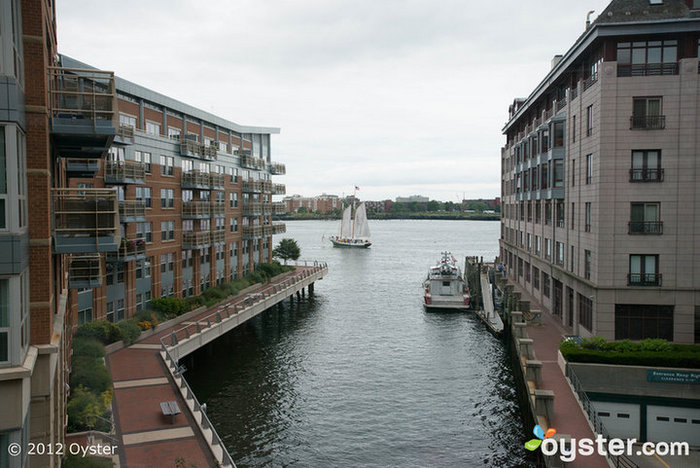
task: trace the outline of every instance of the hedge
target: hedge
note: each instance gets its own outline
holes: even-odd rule
[[[560,350],[563,356],[567,361],[585,363],[596,363],[618,365],[630,365],[662,367],[700,368],[700,345],[688,345],[672,344],[660,339],[648,339],[637,342],[629,340],[624,340],[613,342],[607,342],[604,338],[593,337],[584,339],[582,343],[578,344],[572,340],[566,340],[561,343]]]
[[[103,358],[105,351],[104,345],[94,337],[75,335],[72,345],[72,369],[70,377],[70,386],[71,390],[67,406],[68,420],[68,432],[85,431],[90,425],[89,417],[93,415],[109,418],[112,396],[111,378],[105,366]],[[108,427],[100,427],[105,424],[98,419],[94,422],[98,430],[108,430]],[[93,327],[87,327],[83,325],[78,329],[89,330],[100,329]]]

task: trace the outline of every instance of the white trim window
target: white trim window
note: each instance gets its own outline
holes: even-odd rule
[[[147,120],[146,123],[145,127],[146,133],[151,135],[160,136],[161,132],[161,124],[159,123]]]

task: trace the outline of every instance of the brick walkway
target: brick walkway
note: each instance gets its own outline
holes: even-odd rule
[[[161,337],[182,326],[179,324],[162,329],[157,333],[128,347],[109,354],[106,359],[114,387],[113,411],[117,437],[120,442],[120,462],[123,467],[174,467],[177,459],[181,457],[187,466],[195,465],[199,468],[214,466],[216,462],[195,421],[165,365],[159,355]],[[189,319],[195,321],[207,316],[220,307],[239,303],[250,294],[274,284],[278,284],[306,268],[297,266],[297,271],[278,276],[271,284],[263,285],[215,306]],[[164,401],[176,401],[182,413],[176,416],[172,422],[170,417],[163,416],[159,403]]]

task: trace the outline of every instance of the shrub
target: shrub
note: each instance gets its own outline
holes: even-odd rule
[[[92,456],[83,457],[82,455],[67,455],[62,461],[61,466],[64,468],[112,468],[114,463],[109,459]]]
[[[660,339],[646,339],[639,342],[640,350],[643,351],[662,352],[671,350],[671,345],[666,340]]]
[[[122,320],[117,324],[121,332],[122,338],[125,345],[128,345],[132,343],[140,336],[141,330],[139,326],[132,320]]]
[[[193,297],[189,297],[184,300],[185,306],[188,311],[193,310],[203,305],[204,305],[204,299],[200,296],[191,296]]]
[[[153,325],[151,321],[143,320],[145,321],[139,321],[137,324],[140,330],[144,331],[153,328]]]
[[[605,338],[599,337],[590,337],[582,340],[581,346],[582,348],[587,349],[600,350],[604,348],[606,344]]]
[[[103,344],[95,338],[81,337],[74,337],[72,344],[72,352],[73,356],[85,356],[95,358],[101,358],[105,356],[105,348]]]
[[[113,343],[122,339],[121,330],[114,323],[106,321],[94,321],[83,324],[78,327],[74,336],[79,337],[93,338],[96,339],[104,344],[108,344]]]
[[[185,302],[181,299],[174,297],[153,298],[150,302],[150,307],[157,311],[162,313],[167,318],[174,318],[188,311],[186,308]]]
[[[68,424],[68,432],[78,432],[88,429],[88,417],[95,414],[103,415],[103,406],[99,397],[83,386],[73,387],[67,406]]]
[[[661,339],[647,339],[637,343],[627,339],[616,342],[605,342],[601,350],[587,348],[577,344],[572,340],[563,341],[560,345],[560,350],[565,359],[572,362],[611,364],[616,365],[634,365],[660,367],[700,368],[700,346],[694,345],[683,345],[671,344]]]
[[[103,392],[111,385],[111,379],[102,359],[89,356],[73,356],[72,361],[72,371],[70,377],[70,387],[75,388],[82,385],[98,394]]]

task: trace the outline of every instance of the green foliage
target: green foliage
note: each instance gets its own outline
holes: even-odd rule
[[[117,325],[121,331],[122,339],[125,345],[130,345],[140,336],[141,330],[138,326],[135,321],[131,320],[123,320],[119,322],[118,321]]]
[[[185,299],[184,300],[185,306],[188,311],[193,310],[205,304],[205,299],[200,296],[192,296]]]
[[[111,382],[110,376],[103,362],[102,358],[97,358],[90,356],[73,356],[72,361],[72,371],[70,377],[70,387],[75,388],[81,385],[96,393],[102,393],[110,386]]]
[[[287,260],[297,260],[300,255],[300,249],[297,243],[294,239],[286,238],[281,240],[277,247],[274,248],[273,253],[274,257],[282,259],[286,263]]]
[[[302,206],[298,208],[297,213],[304,214],[308,212],[307,208]]]
[[[113,343],[122,339],[121,330],[114,323],[106,321],[94,321],[83,324],[76,329],[75,337],[83,337],[96,339],[104,344],[108,344]]]
[[[432,200],[427,203],[426,208],[428,212],[434,212],[439,211],[441,210],[443,206],[440,202],[433,200]]]
[[[113,466],[111,459],[102,458],[93,456],[72,455],[68,454],[62,461],[61,466],[64,468],[112,468]]]
[[[150,300],[150,307],[157,311],[162,313],[167,318],[174,318],[188,311],[183,300],[175,297],[163,297]]]
[[[604,339],[599,337],[592,337],[584,340],[580,346],[572,340],[566,340],[560,344],[560,350],[565,359],[572,362],[595,363],[623,365],[638,365],[643,366],[666,367],[700,368],[700,345],[683,345],[671,344],[662,339],[646,339],[639,342],[634,342],[630,340],[622,340],[615,342],[608,342]]]
[[[72,344],[72,353],[74,357],[79,356],[85,356],[95,358],[101,358],[105,356],[105,347],[101,342],[93,338],[85,337],[74,337]]]

